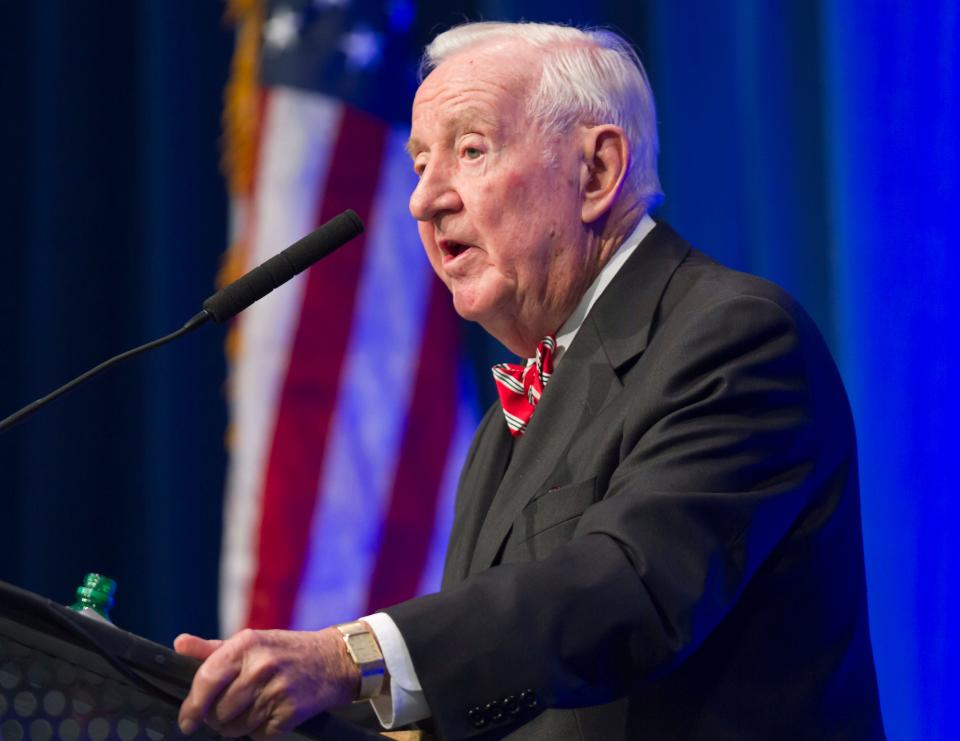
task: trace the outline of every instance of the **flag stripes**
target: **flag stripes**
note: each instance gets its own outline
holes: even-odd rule
[[[366,613],[400,602],[416,592],[427,559],[429,543],[421,535],[422,523],[433,519],[448,453],[455,426],[457,407],[457,374],[450,364],[449,349],[457,347],[458,328],[450,306],[449,291],[438,281],[431,281],[430,296],[425,319],[426,327],[414,387],[413,401],[407,419],[408,433],[401,448],[385,529],[371,580]]]
[[[258,550],[258,573],[254,581],[247,626],[258,628],[290,625],[302,573],[316,496],[316,485],[320,474],[345,351],[350,334],[350,321],[367,238],[364,233],[346,249],[339,250],[308,271],[300,314],[279,406],[264,488]],[[375,187],[368,173],[378,173],[387,126],[351,108],[344,108],[326,183],[315,224],[323,223],[350,206],[367,222]],[[358,176],[358,171],[368,175],[365,179]]]
[[[392,132],[384,157],[374,215],[368,223],[367,257],[360,283],[350,347],[342,376],[330,444],[318,489],[308,557],[292,626],[305,628],[347,620],[365,614],[368,584],[386,525],[392,487],[404,434],[423,337],[429,285],[436,281],[426,264],[403,194],[408,193],[415,181],[405,148],[406,132]],[[429,531],[429,522],[420,524],[421,532]]]
[[[263,499],[263,483],[294,333],[297,328],[307,274],[303,272],[241,314],[236,321],[237,342],[229,379],[231,423],[230,436],[230,465],[227,478],[221,562],[220,613],[222,630],[226,636],[245,626],[249,610],[250,591],[257,571],[257,545]],[[247,267],[258,265],[310,231],[316,223],[316,205],[325,186],[335,138],[340,126],[342,108],[331,100],[284,88],[268,89],[263,96],[261,134],[250,208],[236,238],[247,244]]]
[[[477,393],[472,381],[472,371],[464,363],[459,372],[460,382],[458,388],[459,398],[453,439],[448,454],[440,490],[440,499],[437,504],[433,529],[428,555],[417,593],[422,594],[437,591],[442,581],[444,562],[453,520],[455,496],[463,465],[469,450],[478,422],[476,403]]]
[[[221,618],[224,635],[243,627],[316,628],[360,616],[368,609],[438,588],[451,520],[455,485],[478,416],[473,391],[460,367],[457,323],[447,292],[430,271],[406,204],[416,180],[404,148],[407,134],[317,93],[279,87],[268,90],[264,99],[255,190],[241,228],[250,248],[247,263],[257,264],[344,208],[355,208],[368,225],[365,235],[243,313],[237,325],[238,349],[231,371],[231,454],[221,575]]]

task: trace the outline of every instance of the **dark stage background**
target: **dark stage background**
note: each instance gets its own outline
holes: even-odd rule
[[[659,213],[708,254],[782,283],[806,305],[829,340],[847,383],[858,424],[872,628],[888,732],[894,739],[952,739],[960,727],[960,624],[957,593],[960,553],[954,533],[960,512],[955,430],[960,414],[956,320],[960,233],[958,127],[960,12],[951,0],[912,3],[870,2],[719,3],[480,0],[456,5],[420,2],[417,22],[421,36],[465,18],[560,20],[613,26],[635,42],[652,78],[661,121],[661,171],[667,197]],[[178,327],[210,292],[226,241],[228,200],[218,168],[221,102],[233,40],[215,0],[88,2],[2,2],[3,103],[0,250],[0,417],[101,360]],[[225,424],[223,334],[209,328],[108,374],[0,438],[0,578],[66,602],[84,572],[98,569],[119,579],[117,623],[165,643],[180,631],[215,634]],[[491,356],[491,345],[474,340],[479,363]]]

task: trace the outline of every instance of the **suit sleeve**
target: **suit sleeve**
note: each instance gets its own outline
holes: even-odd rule
[[[631,378],[618,402],[627,406],[617,461],[597,500],[581,516],[571,539],[540,561],[503,564],[469,578],[450,591],[413,600],[388,610],[405,638],[439,731],[446,737],[464,738],[490,731],[472,712],[492,701],[521,724],[548,707],[577,707],[612,701],[682,662],[733,608],[748,582],[816,496],[821,471],[808,354],[792,311],[765,297],[739,296],[664,324],[645,352],[657,354],[643,378]]]

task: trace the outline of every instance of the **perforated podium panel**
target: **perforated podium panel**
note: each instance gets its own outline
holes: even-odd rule
[[[176,710],[116,678],[110,670],[103,667],[82,666],[61,653],[59,657],[10,637],[0,638],[0,737],[3,741],[64,739],[64,741],[122,739],[126,741],[149,739],[156,741],[181,737],[176,728]],[[196,738],[213,737],[200,732]],[[3,632],[9,634],[9,626],[4,626]]]
[[[0,741],[52,741],[62,739],[66,741],[155,741],[184,738],[176,723],[179,703],[186,695],[198,662],[110,625],[92,620],[39,596],[0,581]],[[364,741],[383,737],[324,713],[287,736],[291,739],[327,739],[331,741]],[[189,738],[202,739],[221,738],[209,729],[202,729]]]

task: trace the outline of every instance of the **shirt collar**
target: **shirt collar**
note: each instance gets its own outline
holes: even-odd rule
[[[565,350],[570,346],[592,307],[612,280],[643,240],[652,230],[656,224],[648,214],[644,214],[632,233],[620,244],[587,290],[574,310],[556,334],[556,348],[554,354],[554,363],[558,362]]]

